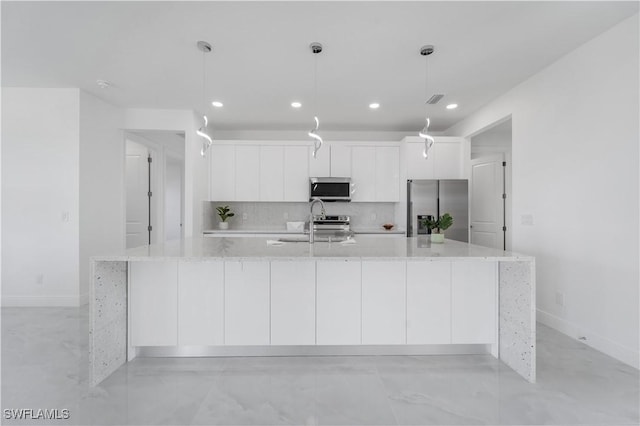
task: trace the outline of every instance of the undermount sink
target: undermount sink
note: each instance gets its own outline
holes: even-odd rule
[[[314,239],[315,242],[342,242],[347,240],[352,237],[346,236],[316,236]],[[302,242],[309,243],[308,237],[304,238],[285,237],[283,238],[279,238],[278,241],[283,242]]]

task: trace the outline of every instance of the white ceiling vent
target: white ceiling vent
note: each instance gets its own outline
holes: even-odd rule
[[[426,104],[436,104],[445,96],[442,94],[435,94],[426,101]]]

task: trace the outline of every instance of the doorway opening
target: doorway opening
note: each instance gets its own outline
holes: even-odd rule
[[[470,242],[476,244],[501,250],[511,250],[512,244],[511,232],[512,226],[511,202],[512,198],[511,176],[512,128],[512,121],[509,117],[471,137],[470,144],[471,156],[470,191]]]
[[[126,237],[126,248],[158,243],[183,238],[184,200],[184,155],[185,137],[183,132],[159,131],[146,130],[148,131],[125,131],[125,151]]]

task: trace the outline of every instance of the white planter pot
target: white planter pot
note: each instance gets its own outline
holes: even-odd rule
[[[444,233],[432,233],[431,236],[431,242],[434,243],[444,243]]]
[[[219,229],[226,230],[229,228],[229,223],[227,222],[219,222]]]

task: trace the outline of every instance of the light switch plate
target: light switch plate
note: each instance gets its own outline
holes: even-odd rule
[[[524,226],[533,226],[534,222],[534,219],[532,214],[523,214],[525,215],[521,215],[521,224]]]

